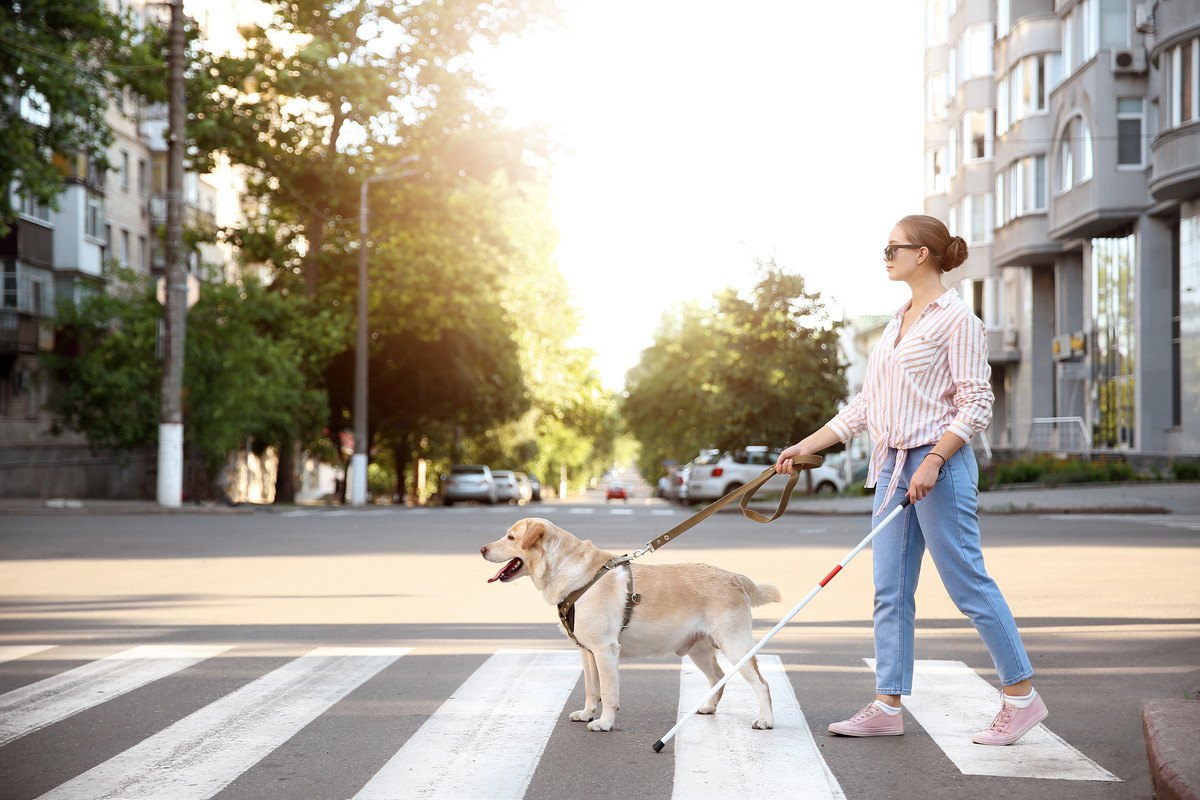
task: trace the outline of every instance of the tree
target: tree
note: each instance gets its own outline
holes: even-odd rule
[[[110,11],[104,0],[22,0],[0,6],[0,96],[13,112],[0,115],[0,187],[0,236],[6,232],[16,216],[8,187],[14,186],[16,194],[55,208],[62,189],[63,169],[57,158],[82,155],[101,168],[106,167],[104,153],[112,138],[104,117],[112,95],[128,89],[151,98],[162,96],[166,89],[161,84],[161,39],[152,28],[145,36],[129,18]]]
[[[711,308],[688,307],[665,319],[653,346],[644,351],[638,365],[630,373],[623,413],[630,430],[643,446],[639,465],[647,477],[660,474],[664,459],[689,460],[702,448],[734,449],[751,444],[782,446],[795,442],[829,420],[847,391],[837,346],[840,324],[830,320],[818,294],[806,291],[803,276],[787,273],[773,261],[759,262],[759,280],[745,298],[729,288],[715,295]]]
[[[251,439],[261,447],[296,437],[315,436],[324,423],[325,401],[322,391],[312,388],[312,352],[319,354],[328,335],[328,316],[298,313],[298,308],[249,279],[241,284],[205,285],[200,301],[190,310],[184,380],[186,453],[201,460],[210,479],[220,470],[228,453]],[[56,321],[60,352],[46,356],[47,372],[60,387],[49,400],[59,429],[84,433],[92,446],[129,450],[149,447],[156,441],[161,364],[154,351],[161,312],[148,279],[131,271],[116,271],[110,292],[92,294],[78,304],[62,303]]]

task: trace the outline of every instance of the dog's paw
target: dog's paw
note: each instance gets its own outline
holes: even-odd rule
[[[769,730],[774,728],[773,720],[756,719],[752,724],[752,729],[759,730]]]
[[[595,718],[595,714],[594,710],[581,709],[583,710],[574,711],[569,715],[569,719],[573,721],[579,721],[590,722]]]
[[[698,709],[697,709],[696,713],[700,715],[710,715],[715,714],[718,705],[714,704],[707,704]]]
[[[606,720],[602,719],[590,722],[587,725],[589,731],[598,732],[605,732],[609,731],[613,728],[614,720]]]

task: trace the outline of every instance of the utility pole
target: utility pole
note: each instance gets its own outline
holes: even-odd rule
[[[164,323],[165,334],[158,455],[157,498],[159,505],[166,507],[180,507],[182,503],[183,448],[182,382],[184,362],[187,303],[187,283],[182,245],[182,214],[185,93],[184,80],[184,17],[182,0],[170,0],[168,153],[167,164],[167,208]]]

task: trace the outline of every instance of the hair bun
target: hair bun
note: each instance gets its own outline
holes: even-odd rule
[[[942,263],[942,267],[943,271],[948,271],[956,268],[962,264],[967,258],[968,254],[968,247],[966,242],[961,236],[953,236],[945,252]]]

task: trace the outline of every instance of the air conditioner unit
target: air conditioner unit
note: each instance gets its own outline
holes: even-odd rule
[[[1147,70],[1146,55],[1144,49],[1125,48],[1123,49],[1113,49],[1112,54],[1112,73],[1117,74],[1125,74],[1129,75],[1144,74]]]

